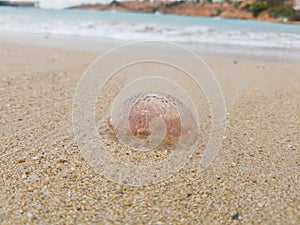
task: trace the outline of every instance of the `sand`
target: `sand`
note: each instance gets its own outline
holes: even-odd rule
[[[300,64],[296,62],[244,58],[239,56],[226,58],[209,56],[205,59],[218,78],[223,89],[228,108],[226,133],[224,139],[223,147],[212,164],[204,172],[198,169],[199,155],[195,155],[187,166],[170,178],[156,185],[140,187],[133,187],[117,184],[106,179],[100,175],[85,161],[74,139],[72,123],[72,103],[77,86],[84,71],[100,55],[96,53],[14,44],[1,41],[0,46],[0,120],[1,124],[0,137],[0,147],[1,154],[0,169],[0,224],[240,224],[298,224],[300,220],[300,180],[299,176],[300,142]]]

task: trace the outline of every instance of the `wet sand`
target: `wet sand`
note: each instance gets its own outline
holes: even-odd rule
[[[300,64],[294,61],[265,60],[261,58],[256,60],[238,56],[224,57],[211,56],[203,57],[216,75],[223,90],[228,109],[226,131],[223,146],[213,163],[203,172],[199,168],[200,155],[194,155],[188,165],[169,179],[155,185],[142,187],[130,187],[113,183],[97,173],[84,159],[74,139],[72,123],[72,110],[73,98],[78,84],[84,71],[100,54],[95,52],[50,48],[8,43],[0,41],[0,108],[1,136],[0,149],[1,153],[0,172],[0,224],[7,224],[239,224],[298,224],[300,220],[299,160],[300,156],[300,75]]]

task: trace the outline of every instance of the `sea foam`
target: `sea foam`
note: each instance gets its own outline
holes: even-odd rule
[[[154,40],[208,44],[214,44],[234,46],[263,47],[285,49],[300,49],[300,26],[289,24],[279,24],[264,22],[226,19],[218,18],[211,18],[180,16],[155,14],[114,12],[104,11],[68,10],[23,9],[6,7],[0,8],[0,31],[12,31],[30,33],[35,33],[49,35],[60,35],[99,38],[108,38],[120,40]]]

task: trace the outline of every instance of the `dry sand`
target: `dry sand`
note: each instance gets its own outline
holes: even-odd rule
[[[0,120],[1,124],[0,137],[1,160],[0,165],[0,224],[240,224],[299,224],[300,220],[300,142],[300,64],[296,62],[284,62],[248,59],[239,57],[229,58],[206,57],[207,62],[215,72],[223,89],[228,106],[228,123],[223,147],[215,160],[204,173],[198,170],[197,164],[200,156],[194,156],[188,166],[166,181],[152,186],[140,187],[122,186],[107,180],[93,170],[83,158],[74,139],[72,127],[72,107],[73,97],[82,74],[99,54],[19,45],[0,42]]]

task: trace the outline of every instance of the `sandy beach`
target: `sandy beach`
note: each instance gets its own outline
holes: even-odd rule
[[[226,131],[222,148],[213,163],[204,172],[198,169],[200,154],[195,154],[187,165],[172,177],[158,184],[150,186],[133,187],[117,184],[106,179],[100,175],[85,161],[74,139],[72,120],[72,107],[74,95],[82,75],[87,68],[102,53],[23,44],[0,40],[0,120],[1,124],[0,137],[1,160],[0,165],[0,224],[7,224],[298,224],[300,220],[300,179],[299,175],[300,163],[300,63],[295,60],[252,58],[238,56],[222,57],[211,54],[202,56],[217,77],[224,94],[228,109]]]

